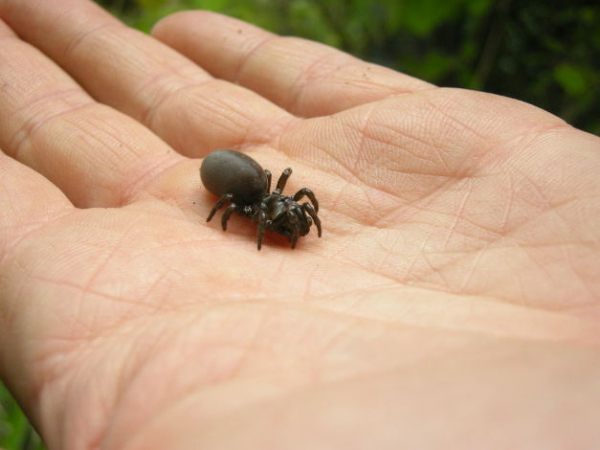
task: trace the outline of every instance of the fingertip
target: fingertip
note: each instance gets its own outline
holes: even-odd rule
[[[168,30],[172,28],[173,23],[177,23],[180,19],[180,17],[186,14],[186,12],[175,12],[160,19],[151,27],[150,33],[153,37],[157,37],[161,39],[168,37]]]
[[[203,24],[207,25],[212,22],[217,24],[222,27],[229,22],[235,21],[246,26],[250,25],[219,13],[209,11],[197,10],[188,10],[175,12],[157,21],[151,29],[150,34],[154,37],[164,41],[168,41],[178,36],[183,28],[187,32]]]

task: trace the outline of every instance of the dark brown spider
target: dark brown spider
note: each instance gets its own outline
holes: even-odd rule
[[[313,192],[307,188],[300,189],[293,197],[281,195],[286,183],[292,172],[291,168],[285,169],[279,179],[275,190],[269,194],[271,183],[271,172],[263,169],[255,160],[244,154],[233,150],[219,150],[209,154],[203,161],[200,171],[202,182],[206,189],[220,198],[213,207],[206,221],[211,220],[217,211],[227,203],[229,204],[222,216],[221,223],[223,231],[227,229],[227,223],[233,213],[248,217],[258,226],[258,239],[257,246],[260,251],[265,230],[274,231],[285,236],[291,244],[291,248],[295,248],[298,238],[309,233],[312,222],[317,226],[318,236],[322,235],[321,223],[317,215],[319,204]],[[298,201],[305,196],[313,203],[298,204]]]

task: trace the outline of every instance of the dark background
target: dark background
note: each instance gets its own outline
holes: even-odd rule
[[[578,128],[600,135],[600,8],[598,1],[514,0],[96,0],[102,5],[130,25],[147,32],[158,19],[174,11],[185,9],[207,9],[224,13],[250,22],[280,34],[301,36],[334,46],[366,60],[378,63],[440,85],[475,89],[516,98],[534,104],[559,116]],[[7,450],[42,449],[43,445],[7,391],[0,385],[0,447]]]

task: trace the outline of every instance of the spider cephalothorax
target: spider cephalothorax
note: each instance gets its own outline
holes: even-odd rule
[[[203,162],[200,172],[203,184],[210,192],[220,197],[206,220],[210,221],[219,209],[229,202],[221,220],[223,230],[227,229],[227,222],[234,212],[250,218],[258,227],[258,247],[260,251],[265,230],[270,230],[286,236],[292,248],[295,248],[298,238],[309,233],[312,222],[317,226],[318,236],[322,234],[321,223],[317,215],[319,207],[317,199],[309,188],[301,188],[293,197],[281,195],[286,183],[292,172],[292,168],[285,169],[279,179],[275,190],[270,194],[271,173],[264,169],[254,160],[245,154],[231,150],[218,150],[208,155]],[[313,203],[297,203],[304,195]]]

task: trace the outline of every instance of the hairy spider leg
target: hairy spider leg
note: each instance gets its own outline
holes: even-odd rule
[[[317,215],[315,210],[312,205],[308,203],[303,203],[302,208],[312,219],[317,227],[318,233],[318,237],[320,238],[322,234],[321,222]]]
[[[224,204],[229,201],[233,198],[233,194],[225,194],[216,202],[211,211],[206,221],[209,222],[213,217],[218,210],[223,207]]]
[[[227,227],[227,223],[233,213],[237,208],[237,206],[235,203],[231,203],[226,209],[222,216],[221,223],[223,231],[226,231]]]
[[[258,237],[257,246],[258,250],[261,250],[262,243],[267,220],[265,211],[261,209],[258,215]]]
[[[297,202],[299,200],[303,197],[305,196],[309,198],[312,203],[314,207],[315,212],[318,212],[319,208],[319,204],[312,190],[311,190],[307,188],[302,188],[293,196],[293,200]]]
[[[265,175],[267,180],[267,187],[266,192],[269,193],[270,193],[271,184],[272,176],[271,172],[268,170],[264,170]]]
[[[279,179],[275,190],[274,193],[278,194],[282,194],[281,193],[285,187],[286,183],[288,179],[291,175],[292,173],[292,169],[290,168],[286,168],[282,173]]]

